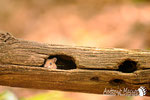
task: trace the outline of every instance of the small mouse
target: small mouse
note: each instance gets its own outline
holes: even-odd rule
[[[54,58],[48,59],[46,61],[44,65],[45,68],[53,69],[57,69],[57,65],[56,64],[57,58],[55,56]]]

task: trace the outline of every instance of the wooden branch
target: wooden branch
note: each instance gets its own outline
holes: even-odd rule
[[[105,49],[90,47],[69,46],[63,45],[45,44],[35,42],[31,42],[19,39],[14,38],[13,36],[8,33],[0,33],[0,85],[16,87],[30,88],[59,90],[68,91],[82,92],[89,93],[104,94],[106,93],[105,89],[110,90],[110,89],[117,90],[128,88],[130,90],[137,90],[141,86],[145,87],[147,91],[146,95],[149,96],[150,94],[150,82],[149,78],[150,74],[150,54],[149,50],[133,50],[110,48],[112,49]],[[48,69],[43,67],[46,59],[56,57],[58,59],[56,64],[58,67],[58,69]]]

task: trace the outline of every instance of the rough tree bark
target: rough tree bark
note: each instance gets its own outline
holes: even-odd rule
[[[149,96],[150,94],[150,77],[149,79],[150,73],[150,54],[149,50],[136,50],[118,49],[114,48],[106,49],[90,47],[86,47],[72,46],[61,45],[47,44],[28,41],[23,40],[14,38],[11,34],[7,33],[0,33],[0,85],[16,87],[46,89],[68,91],[80,92],[101,94],[106,93],[105,89],[110,90],[121,90],[119,89],[137,90],[141,86],[145,87],[147,91],[146,95]],[[43,67],[45,60],[52,57],[56,57],[58,60],[56,64],[58,65],[58,69],[48,69]],[[132,91],[125,91],[129,94]]]

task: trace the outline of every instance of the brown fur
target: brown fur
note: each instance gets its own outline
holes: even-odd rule
[[[57,58],[53,57],[55,58],[49,59],[47,59],[45,64],[44,67],[51,69],[57,69],[57,65],[55,64],[57,60]]]

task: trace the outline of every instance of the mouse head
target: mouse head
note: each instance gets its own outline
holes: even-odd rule
[[[57,69],[57,67],[55,63],[56,63],[57,59],[58,58],[53,57],[55,58],[49,59],[47,59],[45,64],[44,67],[51,69]]]

